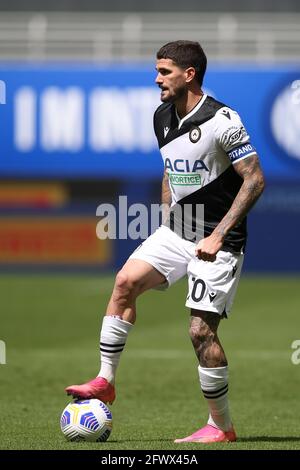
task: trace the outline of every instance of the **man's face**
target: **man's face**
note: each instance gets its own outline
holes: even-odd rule
[[[185,70],[178,66],[170,59],[158,59],[156,65],[156,69],[158,73],[155,82],[160,87],[161,91],[161,101],[165,102],[169,102],[173,103],[184,95],[186,91],[187,87],[187,75]]]

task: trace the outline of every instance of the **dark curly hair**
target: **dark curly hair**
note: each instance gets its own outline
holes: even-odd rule
[[[197,42],[185,40],[180,40],[176,41],[170,42],[160,48],[156,55],[157,59],[171,59],[175,64],[184,69],[189,67],[193,67],[196,72],[195,76],[201,87],[202,84],[207,65],[207,59],[205,54],[200,44]]]

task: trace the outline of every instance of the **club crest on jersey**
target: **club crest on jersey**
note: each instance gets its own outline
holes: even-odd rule
[[[201,132],[199,128],[200,127],[195,126],[193,127],[192,127],[189,133],[189,137],[191,142],[194,143],[198,142],[201,136]]]

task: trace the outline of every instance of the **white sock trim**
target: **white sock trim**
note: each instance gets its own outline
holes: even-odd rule
[[[102,326],[103,328],[103,325],[108,326],[112,326],[118,328],[120,332],[123,332],[128,334],[131,329],[133,325],[133,324],[126,321],[118,317],[109,315],[105,315],[103,318]]]
[[[225,382],[229,383],[228,382],[228,366],[213,368],[204,368],[199,365],[198,370],[200,382],[201,386],[207,385],[209,388],[213,387],[217,388],[218,381],[221,385]]]

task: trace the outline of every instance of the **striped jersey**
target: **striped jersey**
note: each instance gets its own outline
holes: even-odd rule
[[[163,103],[156,111],[154,115],[154,128],[160,150],[168,177],[172,200],[169,219],[165,223],[184,238],[195,242],[201,239],[200,232],[206,237],[211,234],[230,208],[243,182],[242,178],[234,170],[235,163],[257,153],[250,142],[250,138],[237,112],[207,95],[203,95],[200,101],[184,118],[180,119],[174,105],[169,103]],[[246,218],[227,234],[223,247],[239,253],[245,247],[247,234]],[[201,226],[201,231],[195,230]]]

